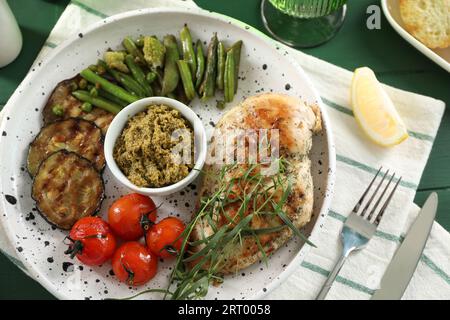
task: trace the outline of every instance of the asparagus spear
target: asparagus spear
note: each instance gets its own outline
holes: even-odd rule
[[[146,93],[144,88],[130,76],[116,70],[111,69],[107,71],[110,72],[118,82],[119,82],[132,94],[140,98],[146,97]]]
[[[195,82],[195,74],[197,70],[197,65],[195,52],[193,46],[192,38],[189,30],[187,26],[186,25],[181,29],[180,34],[180,39],[182,44],[183,58],[188,64],[190,68],[193,79]]]
[[[87,68],[80,72],[81,76],[88,81],[94,84],[99,84],[103,90],[108,92],[129,103],[135,102],[139,99],[134,96],[124,89],[112,83],[107,80],[96,74],[91,70]]]
[[[122,44],[129,54],[130,54],[139,59],[140,62],[145,63],[144,55],[143,54],[136,45],[136,44],[131,37],[125,37],[123,41],[122,40]]]
[[[215,88],[217,68],[217,50],[218,42],[217,35],[215,32],[212,38],[208,47],[207,56],[207,60],[206,69],[203,81],[200,87],[199,91],[202,95],[202,100],[206,100],[206,99],[214,96],[215,92]]]
[[[164,72],[162,83],[162,95],[166,95],[174,91],[178,84],[180,78],[177,66],[177,62],[180,58],[178,50],[177,39],[172,35],[166,35],[163,40],[164,45],[166,49],[165,59]]]
[[[98,66],[104,68],[111,75],[112,75],[115,80],[119,83],[123,85],[128,92],[135,96],[139,98],[145,97],[146,96],[145,89],[136,81],[130,76],[126,74],[116,70],[108,67],[108,66],[103,60],[99,59],[98,62]]]
[[[217,55],[217,71],[216,84],[218,89],[223,90],[224,88],[224,79],[225,65],[226,53],[225,48],[222,42],[218,42]]]
[[[196,44],[196,53],[197,67],[196,74],[195,79],[196,77],[195,88],[198,90],[202,82],[204,74],[205,68],[205,59],[202,45],[201,40],[198,40]]]
[[[232,49],[227,52],[225,65],[224,78],[224,94],[225,102],[230,102],[233,100],[235,92],[235,74],[236,70],[235,65],[235,56],[234,49]]]
[[[87,102],[95,106],[103,109],[109,112],[116,114],[122,109],[120,106],[113,103],[102,98],[94,97],[92,97],[89,93],[89,92],[82,90],[72,91],[72,95],[79,100],[85,102]]]
[[[188,100],[193,100],[195,97],[195,91],[192,78],[191,72],[188,63],[184,60],[178,60],[177,63],[181,77],[185,93]]]
[[[229,50],[233,49],[234,54],[235,66],[235,76],[234,87],[235,85],[234,91],[236,94],[238,87],[238,80],[239,72],[240,60],[241,50],[243,42],[244,41],[240,40],[233,44]]]
[[[134,78],[141,86],[144,90],[146,96],[152,96],[153,94],[150,84],[149,84],[143,71],[140,67],[140,66],[135,63],[134,58],[132,55],[127,55],[125,58],[125,63],[126,63]]]
[[[125,108],[128,104],[128,103],[120,99],[116,96],[102,89],[101,88],[98,92],[100,96],[118,105],[123,108],[124,106]]]

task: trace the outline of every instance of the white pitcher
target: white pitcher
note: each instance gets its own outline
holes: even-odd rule
[[[13,14],[6,0],[0,0],[0,68],[5,66],[14,61],[20,52],[22,47],[22,36],[20,30]]]

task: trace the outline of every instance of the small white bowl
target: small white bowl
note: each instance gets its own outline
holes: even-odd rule
[[[150,196],[163,196],[171,194],[181,190],[191,183],[197,177],[205,162],[207,147],[207,141],[205,129],[201,121],[191,108],[176,100],[164,97],[149,97],[137,101],[129,105],[120,111],[114,118],[110,125],[106,134],[104,146],[104,151],[107,165],[116,179],[121,183],[130,189],[138,193]],[[195,162],[194,167],[186,177],[174,184],[168,186],[157,188],[147,188],[139,187],[134,184],[126,177],[118,166],[113,156],[113,152],[116,141],[121,134],[128,120],[138,113],[145,110],[152,105],[165,105],[179,111],[188,122],[192,125],[194,132]]]

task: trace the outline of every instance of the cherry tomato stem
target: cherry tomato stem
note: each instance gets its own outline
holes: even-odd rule
[[[123,196],[114,202],[109,209],[108,214],[108,219],[112,229],[113,229],[114,233],[124,240],[137,240],[143,236],[146,230],[150,229],[150,228],[156,219],[157,209],[158,209],[152,199],[146,196],[135,193],[134,193]]]
[[[68,237],[66,237],[70,242],[68,249],[64,252],[72,258],[76,257],[83,263],[87,265],[98,265],[102,264],[108,260],[113,256],[116,246],[116,240],[107,222],[98,217],[86,217],[77,221],[72,228]]]
[[[174,217],[168,217],[155,224],[146,235],[146,243],[149,249],[155,254],[163,258],[168,258],[175,257],[179,254],[183,241],[182,235],[185,228],[184,223],[180,220]]]

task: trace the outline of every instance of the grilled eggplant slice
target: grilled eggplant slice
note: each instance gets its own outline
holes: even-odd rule
[[[27,168],[32,177],[35,175],[41,162],[51,154],[59,150],[63,149],[74,152],[87,159],[93,163],[95,168],[100,171],[105,167],[105,160],[103,148],[103,137],[100,129],[92,122],[80,119],[74,118],[55,122],[44,127],[39,133],[30,145],[27,161]]]
[[[61,150],[54,153],[42,162],[34,179],[32,189],[32,197],[36,202],[38,210],[47,221],[59,228],[69,230],[75,222],[84,217],[93,215],[100,209],[101,203],[104,197],[104,184],[101,175],[95,168],[90,161],[74,153],[65,150]]]
[[[84,112],[81,108],[82,102],[72,96],[73,86],[78,84],[81,78],[78,74],[73,78],[65,80],[59,83],[55,88],[45,106],[43,112],[43,116],[44,124],[46,125],[53,122],[70,118],[81,118],[95,123],[101,129],[103,134],[105,134],[114,116],[113,114],[102,109],[94,107],[91,112]],[[60,106],[62,109],[62,115],[58,115],[52,110],[56,106]]]

